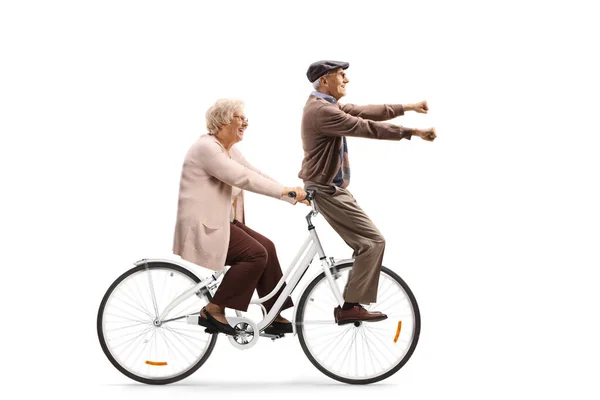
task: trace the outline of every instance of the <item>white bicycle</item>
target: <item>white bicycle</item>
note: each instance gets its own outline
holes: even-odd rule
[[[306,217],[309,234],[297,255],[277,285],[269,295],[250,302],[261,306],[263,319],[257,323],[236,310],[236,316],[226,316],[227,320],[237,333],[228,337],[231,344],[239,349],[248,349],[254,346],[261,336],[277,340],[285,335],[269,335],[263,332],[277,316],[284,302],[297,286],[317,254],[323,270],[303,289],[293,315],[293,335],[297,334],[303,351],[315,367],[331,378],[348,384],[369,384],[388,378],[402,368],[412,355],[418,342],[420,331],[420,315],[418,306],[412,291],[398,275],[386,267],[381,269],[377,302],[367,307],[385,313],[389,318],[378,322],[356,322],[339,326],[334,320],[333,311],[335,307],[344,303],[342,292],[353,264],[353,259],[338,260],[327,258],[311,220],[318,212],[313,207]],[[97,333],[103,351],[113,365],[128,378],[147,384],[169,384],[186,378],[200,368],[213,351],[218,334],[199,317],[199,312],[212,298],[224,272],[219,271],[202,280],[183,263],[164,259],[142,259],[115,280],[102,299],[97,316]],[[285,287],[268,314],[262,304],[274,296],[286,282]],[[314,191],[307,191],[309,200],[313,206]]]

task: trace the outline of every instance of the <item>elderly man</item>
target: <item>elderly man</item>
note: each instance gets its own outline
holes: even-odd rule
[[[385,245],[384,238],[347,189],[350,177],[350,171],[346,136],[388,140],[410,139],[415,135],[426,141],[433,141],[436,137],[435,129],[411,129],[389,123],[381,122],[403,115],[405,111],[427,113],[428,107],[425,101],[414,104],[380,105],[359,106],[348,104],[343,105],[338,102],[346,93],[346,85],[349,81],[345,72],[350,63],[326,60],[313,63],[308,69],[307,76],[315,89],[310,95],[304,108],[301,130],[304,156],[299,177],[304,181],[306,189],[313,189],[317,191],[316,201],[318,209],[332,227],[354,251],[354,264],[344,291],[344,305],[334,309],[334,318],[339,325],[360,321],[380,321],[388,317],[379,311],[367,311],[362,305],[376,302],[379,278]]]

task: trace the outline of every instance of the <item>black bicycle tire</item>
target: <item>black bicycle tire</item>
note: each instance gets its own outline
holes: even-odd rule
[[[199,369],[206,361],[211,354],[215,346],[218,334],[212,334],[211,341],[206,351],[201,359],[192,367],[180,375],[166,379],[148,379],[134,374],[122,367],[114,358],[108,349],[105,342],[102,330],[102,318],[104,309],[109,298],[116,286],[129,276],[142,270],[146,269],[146,265],[144,264],[132,268],[125,272],[114,281],[105,294],[100,304],[97,319],[97,333],[100,344],[104,353],[114,367],[129,378],[138,382],[154,385],[159,385],[170,384],[179,381],[188,377]],[[190,271],[178,265],[164,262],[148,262],[147,266],[149,269],[170,268],[187,276],[197,283],[201,280]],[[212,300],[212,295],[208,294],[209,301]]]
[[[415,315],[415,328],[413,340],[406,354],[398,364],[393,368],[380,376],[366,379],[351,379],[339,376],[331,372],[324,367],[313,357],[306,344],[302,327],[297,329],[298,337],[302,348],[309,361],[320,371],[327,376],[338,381],[349,384],[369,384],[381,381],[388,378],[400,370],[406,364],[413,354],[417,345],[419,338],[421,326],[421,319],[418,304],[414,295],[409,287],[401,277],[387,267],[382,267],[381,271],[386,273],[400,285],[406,293],[412,305]],[[326,277],[324,272],[313,279],[302,294],[298,304],[298,309],[295,322],[297,327],[302,325],[305,305],[308,299],[309,294],[320,281]],[[352,267],[353,263],[346,263],[335,267],[340,270]]]

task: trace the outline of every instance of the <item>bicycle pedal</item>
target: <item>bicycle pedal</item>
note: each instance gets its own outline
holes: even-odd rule
[[[285,334],[278,334],[276,335],[264,333],[260,333],[260,336],[263,337],[269,338],[273,340],[279,339],[285,337]]]
[[[214,334],[219,333],[219,331],[207,321],[199,316],[200,315],[191,315],[187,317],[187,321],[188,323],[197,325],[202,326],[206,328],[203,332],[210,334]]]

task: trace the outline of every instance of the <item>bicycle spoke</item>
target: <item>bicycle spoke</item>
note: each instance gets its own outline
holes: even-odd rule
[[[374,365],[373,351],[372,351],[368,340],[366,337],[365,333],[365,329],[361,329],[361,334],[362,336],[368,351],[366,352],[368,353],[371,364],[373,371],[376,371],[375,364]],[[381,368],[383,369],[383,365],[377,360]]]
[[[132,338],[119,344],[114,345],[113,349],[116,350],[120,347],[126,344],[128,344],[127,345],[124,350],[125,351],[135,342],[139,339],[144,336],[154,328],[153,326],[148,326],[148,327],[140,332],[139,333],[135,332],[135,336]],[[112,338],[106,341],[112,344],[115,341],[119,339],[120,338]]]
[[[332,364],[333,367],[339,358],[341,354],[345,354],[343,359],[342,360],[340,365],[340,369],[342,368],[345,363],[346,358],[347,358],[351,351],[352,346],[355,341],[356,335],[356,330],[354,330],[349,341],[348,346],[348,351],[342,351],[347,348],[345,347],[347,346],[342,346],[342,350],[334,362]]]
[[[400,313],[386,314],[388,317],[387,321],[411,320],[413,320],[414,316],[412,312],[409,311],[411,310],[406,310],[406,313]]]
[[[331,346],[333,347],[330,347],[330,350],[327,354],[327,356],[323,358],[323,361],[326,361],[332,353],[335,348],[335,346]],[[349,332],[350,332],[349,328],[345,330],[339,339],[339,342],[341,342],[347,334]]]
[[[303,294],[299,305],[303,308],[297,325],[301,328],[298,332],[303,348],[312,362],[328,375],[342,381],[363,382],[371,382],[381,380],[398,370],[416,343],[413,338],[418,334],[419,324],[415,319],[418,314],[401,281],[386,271],[381,274],[378,297],[379,301],[366,306],[366,310],[377,310],[383,312],[389,317],[385,320],[376,322],[362,322],[358,324],[348,324],[348,328],[342,329],[333,320],[333,310],[328,309],[333,293],[324,275],[320,275],[308,288],[309,292]],[[339,284],[348,276],[350,268],[346,266],[339,269],[342,277],[335,282]],[[399,328],[398,321],[402,322],[402,335],[394,341]]]
[[[382,283],[379,288],[377,298],[385,298],[390,291],[392,289],[393,289],[392,285],[387,279],[383,279]],[[369,311],[373,308],[378,308],[379,310],[380,301],[375,303],[370,304],[367,308]]]
[[[357,376],[359,375],[358,370],[358,345],[359,343],[357,339],[356,341],[356,334],[355,336],[354,346],[355,352],[354,351],[355,359],[355,376]],[[358,331],[361,329],[357,330],[357,335],[358,334]]]
[[[152,327],[142,334],[131,340],[124,350],[120,357],[121,358],[128,362],[132,359],[135,361],[131,364],[135,367],[139,369],[139,363],[137,363],[139,356],[139,352],[143,351],[147,344],[147,338],[145,341],[146,335],[155,328]],[[135,354],[138,353],[138,356]],[[115,350],[117,349],[115,346]]]
[[[376,336],[382,338],[382,339],[393,338],[395,334],[396,328],[391,325],[387,328],[371,326],[366,327],[367,330],[372,333]]]
[[[143,335],[144,334],[152,329],[152,326],[149,326],[141,332],[138,330],[132,332],[124,333],[121,335],[116,337],[112,337],[110,340],[111,344],[116,342],[120,340],[124,340],[129,337],[134,336],[133,338],[128,340],[136,340],[139,335]],[[120,345],[116,344],[115,345],[115,349],[117,349]],[[126,341],[122,343],[127,343],[128,339]]]
[[[164,331],[160,331],[160,334],[163,339],[168,356],[168,359],[171,361],[166,365],[170,366],[172,373],[176,373],[178,370],[176,367],[178,366],[179,362],[178,358],[176,356]]]
[[[409,300],[402,294],[397,293],[393,293],[393,294],[384,299],[382,302],[376,304],[375,306],[379,311],[383,312],[384,311],[381,311],[386,309],[383,305],[383,304],[390,303],[393,298],[394,300],[394,296],[403,296],[399,299],[395,301],[397,302],[392,304],[396,305],[396,306],[402,302]]]
[[[136,327],[148,326],[148,324],[131,324],[133,325],[122,326],[114,328],[110,328],[105,329],[107,333],[110,332],[114,332],[122,330],[126,330],[131,328]]]
[[[389,362],[388,354],[389,354],[387,351],[383,350],[382,351],[378,345],[379,343],[383,349],[387,349],[388,348],[381,338],[377,337],[374,333],[367,329],[366,328],[365,333],[369,338],[371,334],[375,340],[371,340],[371,343],[376,350],[382,355],[385,360]],[[390,363],[390,364],[393,363],[393,359]]]
[[[145,309],[148,314],[148,315],[152,316],[152,314],[148,308],[146,307],[146,303],[142,300],[144,300],[144,296],[141,292],[141,290],[138,281],[137,276],[136,276],[133,281],[133,285],[135,286],[135,292],[134,292],[138,297],[139,304]],[[140,278],[142,278],[141,275]],[[129,284],[129,282],[126,283]]]
[[[321,346],[329,347],[330,344],[338,342],[341,338],[351,327],[347,327],[344,331],[340,332],[333,332],[333,334],[329,334],[328,336],[323,337],[323,335],[320,335],[321,337],[313,342],[313,346],[317,349]]]
[[[187,291],[188,288],[194,285],[185,285],[182,287],[179,286],[184,284],[183,282],[179,285],[177,285],[173,278],[167,275],[167,279],[171,282],[169,293],[166,298],[165,307],[166,308],[170,302],[177,298],[182,292]],[[169,315],[184,315],[190,312],[181,311],[186,307],[190,308],[194,307],[198,307],[198,312],[200,307],[198,305],[199,298],[194,295],[186,299],[169,312]],[[175,291],[175,286],[177,288]]]
[[[105,313],[105,315],[123,320],[124,321],[105,321],[108,323],[124,323],[135,322],[139,324],[147,325],[148,324],[152,322],[150,321],[146,321],[135,318],[135,319],[128,318],[126,317],[111,313]]]
[[[176,330],[171,327],[167,326],[163,326],[165,329],[173,334],[179,335],[183,338],[188,338],[186,339],[193,340],[203,342],[207,342],[203,338],[185,333],[179,331],[186,331],[183,329],[179,328]],[[198,334],[201,331],[196,330],[196,331],[191,330],[187,330],[187,331],[194,332]]]
[[[188,324],[186,315],[198,315],[206,298],[194,295],[186,299],[169,312],[170,322],[155,326],[154,321],[161,309],[165,309],[169,304],[196,284],[197,280],[192,279],[188,272],[177,268],[168,266],[162,267],[151,266],[134,270],[123,278],[105,301],[104,308],[98,320],[102,322],[101,339],[108,350],[107,355],[136,379],[159,381],[179,379],[193,368],[198,368],[205,359],[214,346],[216,336],[205,334],[202,327]]]
[[[349,330],[349,328],[341,332],[337,332],[333,335],[330,335],[318,342],[313,343],[313,348],[314,346],[315,351],[319,351],[321,349],[328,349],[326,348],[332,349],[332,345],[337,345],[343,338]]]
[[[397,324],[393,322],[394,321],[389,318],[385,320],[377,322],[366,322],[365,324],[366,328],[365,329],[382,331],[389,332],[390,330],[395,331]]]
[[[187,306],[183,303],[179,305],[168,314],[173,316],[169,318],[176,318],[180,316],[185,316],[193,314],[199,314],[200,310],[202,307],[202,305],[195,303],[187,305]],[[176,311],[180,307],[184,308],[180,311]]]
[[[111,300],[111,304],[114,300],[118,300],[140,312],[147,315],[150,319],[153,319],[152,315],[145,309],[144,308],[142,304],[141,304],[136,300],[132,298],[126,292],[120,291],[119,290],[119,294],[121,294],[130,299],[134,304],[127,303],[126,301],[121,299],[115,295]]]
[[[184,347],[186,351],[187,352],[184,352],[177,347],[177,351],[181,354],[182,358],[187,360],[188,357],[195,352],[194,349],[190,348],[190,344],[189,343],[185,343],[182,339],[171,330],[167,329],[166,331],[165,329],[165,334],[170,333],[176,341],[180,343],[182,347]]]
[[[153,340],[156,334],[156,329],[154,329],[150,337],[143,341],[142,340],[142,345],[137,347],[139,350],[137,354],[133,359],[135,363],[133,365],[137,366],[139,370],[145,366],[145,361],[148,359],[152,359],[151,355],[147,353],[149,353],[148,349],[152,347]],[[132,353],[132,357],[133,355],[136,353]],[[143,356],[146,355],[146,357]]]
[[[369,348],[372,353],[372,356],[376,357],[378,363],[381,367],[380,370],[383,371],[388,370],[389,366],[393,364],[393,360],[391,363],[384,348],[383,350],[375,343],[369,339],[366,330],[365,332],[366,342],[369,343]]]
[[[331,309],[327,309],[323,306],[321,305],[315,300],[311,305],[311,307],[313,307],[317,308],[322,311],[326,313],[330,313],[333,317],[333,314],[335,306],[332,306]]]
[[[163,278],[161,287],[160,285],[159,287],[161,288],[160,294],[157,298],[157,303],[158,309],[162,309],[161,304],[162,304],[161,300],[166,298],[167,299],[171,299],[170,292],[172,290],[173,286],[172,282],[168,273],[163,273],[164,278]],[[166,293],[167,291],[167,287],[169,290],[169,294],[167,297]],[[163,304],[167,304],[166,302]],[[168,282],[171,281],[171,283]]]
[[[168,325],[163,325],[164,328],[167,329],[186,332],[190,332],[198,334],[198,333],[202,334],[205,332],[203,331],[204,327],[198,326],[199,329],[187,328],[189,326],[195,326],[182,321],[173,321],[167,326]],[[208,340],[201,337],[199,337],[202,341],[206,341]],[[175,326],[175,324],[182,325],[180,326]],[[186,328],[184,328],[185,325]]]
[[[135,315],[130,312],[123,309],[117,306],[111,302],[110,307],[112,309],[116,309],[116,310],[121,312],[126,315],[129,316],[131,321],[142,321],[144,320],[140,320],[138,315]],[[117,315],[112,314],[115,316]]]

